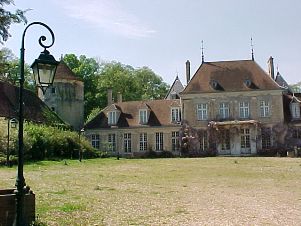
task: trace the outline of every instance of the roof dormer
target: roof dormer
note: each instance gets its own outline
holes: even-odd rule
[[[108,125],[112,126],[117,125],[117,123],[119,119],[121,112],[115,104],[112,104],[108,109],[107,111]]]
[[[144,103],[142,104],[138,107],[139,109],[139,124],[143,125],[147,124],[149,119],[150,113],[150,109],[148,105]]]

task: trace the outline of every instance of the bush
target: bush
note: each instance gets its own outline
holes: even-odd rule
[[[80,150],[82,150],[82,156],[85,158],[94,158],[99,156],[96,151],[85,138],[84,136],[80,136],[77,132],[68,131],[61,128],[53,127],[42,125],[38,125],[30,123],[25,125],[24,132],[24,158],[28,160],[58,159],[69,158],[79,158]]]

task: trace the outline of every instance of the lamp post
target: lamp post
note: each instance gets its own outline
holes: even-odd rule
[[[23,123],[24,119],[23,104],[24,80],[25,49],[24,47],[25,35],[28,28],[33,25],[40,25],[44,27],[49,31],[51,35],[52,41],[50,45],[44,45],[43,42],[46,41],[46,37],[42,35],[39,39],[39,43],[45,50],[40,54],[39,58],[35,60],[31,67],[32,67],[36,84],[37,86],[41,88],[43,93],[45,92],[48,86],[52,84],[58,63],[50,53],[47,49],[53,45],[55,40],[53,31],[45,24],[41,22],[33,22],[28,25],[23,32],[22,38],[22,42],[20,52],[20,59],[19,98],[19,117],[18,146],[18,166],[16,182],[16,192],[15,190],[16,198],[16,211],[14,225],[19,226],[23,226],[29,223],[24,221],[23,213],[24,209],[24,196],[26,189],[25,187],[26,185],[23,173],[24,158],[23,131]]]
[[[7,130],[7,145],[6,160],[6,164],[9,168],[10,164],[9,162],[10,152],[10,128],[16,128],[17,124],[17,120],[14,118],[8,118],[7,121],[8,119]]]
[[[79,153],[78,151],[79,156],[79,160],[81,163],[82,159],[82,155],[81,144],[81,134],[83,134],[85,130],[84,129],[83,127],[80,131],[79,129]]]

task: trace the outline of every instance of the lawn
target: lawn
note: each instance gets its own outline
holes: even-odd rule
[[[47,161],[26,165],[24,169],[26,182],[36,194],[37,213],[41,221],[51,225],[166,225],[301,225],[301,158],[260,158],[255,157],[245,158],[216,157],[212,158],[137,159],[103,159],[85,160],[81,162],[68,160],[65,166],[64,161],[52,162]],[[0,172],[0,189],[13,187],[15,182],[16,169],[1,167]]]

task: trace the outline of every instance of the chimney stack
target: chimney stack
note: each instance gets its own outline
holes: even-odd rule
[[[186,73],[187,85],[189,83],[190,79],[190,62],[188,59],[186,62]]]
[[[272,79],[274,80],[275,79],[274,76],[274,65],[272,56],[270,56],[270,57],[267,63],[268,63],[269,74]]]
[[[112,104],[113,103],[112,90],[110,87],[107,92],[107,104],[108,106]]]
[[[122,103],[122,95],[119,91],[117,94],[117,103]]]

